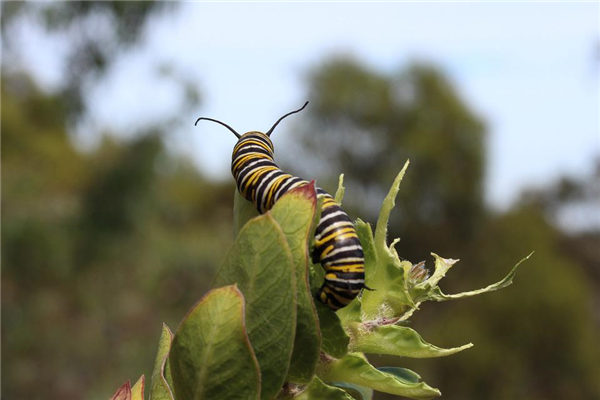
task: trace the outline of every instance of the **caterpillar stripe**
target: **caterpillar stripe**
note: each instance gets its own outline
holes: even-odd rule
[[[330,194],[317,186],[316,190],[318,198],[323,199],[320,220],[316,228],[312,257],[313,263],[320,263],[325,271],[324,281],[317,294],[317,298],[331,309],[336,310],[347,305],[365,288],[364,273],[364,257],[362,248],[354,226],[347,214],[333,198]],[[302,110],[308,103],[307,101],[303,107],[281,117],[267,133],[253,131],[240,135],[230,127],[220,121],[204,117],[199,118],[196,122],[204,119],[219,123],[230,129],[239,139],[233,149],[231,169],[238,190],[243,197],[252,202],[260,213],[268,211],[284,194],[292,189],[310,182],[284,172],[274,163],[274,147],[270,139],[270,135],[279,122],[287,116]]]

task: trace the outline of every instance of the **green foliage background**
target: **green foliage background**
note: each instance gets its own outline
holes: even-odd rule
[[[419,64],[386,76],[363,65],[359,60],[336,58],[314,68],[306,83],[311,106],[290,128],[276,133],[295,138],[289,149],[277,148],[285,169],[318,179],[319,185],[333,191],[338,173],[346,173],[345,205],[353,216],[372,221],[395,173],[408,157],[412,162],[391,220],[390,237],[401,237],[397,252],[413,262],[427,259],[430,251],[462,260],[442,285],[450,293],[482,286],[502,275],[508,267],[534,249],[536,253],[521,269],[514,285],[499,293],[449,303],[425,304],[411,324],[432,343],[448,347],[472,341],[476,347],[449,358],[407,361],[403,366],[416,370],[433,386],[441,388],[446,399],[531,399],[600,398],[600,355],[596,341],[599,335],[600,232],[568,233],[553,224],[555,214],[574,200],[586,199],[584,188],[598,181],[600,175],[560,182],[554,187],[530,192],[507,212],[492,212],[483,201],[484,174],[486,162],[485,123],[467,107],[443,72],[433,66]],[[2,68],[2,397],[7,399],[108,398],[125,376],[134,379],[143,371],[149,378],[162,321],[175,328],[187,310],[206,292],[232,240],[233,181],[210,182],[187,162],[166,152],[162,138],[168,131],[161,126],[140,133],[131,140],[117,140],[108,132],[96,149],[86,152],[76,150],[69,133],[73,120],[85,115],[85,102],[79,89],[88,80],[100,79],[113,55],[101,41],[95,54],[83,42],[72,54],[82,64],[72,70],[80,84],[45,93],[19,71]],[[72,21],[81,23],[89,12],[106,12],[114,17],[116,42],[135,46],[137,26],[159,8],[130,9],[107,2],[105,6],[57,9],[44,19],[55,30]],[[3,3],[3,50],[8,50],[5,26],[23,10],[14,3]],[[305,149],[306,166],[286,160],[286,154]],[[388,360],[374,357],[372,361],[386,366]]]

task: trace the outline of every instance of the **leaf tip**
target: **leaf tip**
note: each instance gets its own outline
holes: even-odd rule
[[[311,201],[311,203],[316,204],[316,189],[315,180],[311,180],[308,184],[302,185],[291,190],[284,195],[295,195],[303,197]]]
[[[110,400],[130,400],[131,398],[131,384],[129,380],[127,380],[123,385],[119,387]]]

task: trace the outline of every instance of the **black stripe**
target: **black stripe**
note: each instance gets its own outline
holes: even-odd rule
[[[232,160],[242,155],[246,155],[250,153],[259,153],[267,155],[271,157],[273,156],[273,153],[253,143],[248,143],[248,144],[242,147],[235,153],[235,157],[232,157]]]
[[[242,138],[242,141],[251,140],[249,139],[257,140],[263,143],[273,150],[273,145],[271,141],[263,135],[258,133],[249,133]]]
[[[335,275],[337,279],[348,280],[353,280],[364,279],[364,270],[361,272],[350,272],[332,271],[328,271],[328,273],[330,273],[335,274]]]
[[[335,281],[326,280],[327,285],[333,289],[338,293],[341,293],[350,290],[357,291],[361,290],[364,286],[364,281],[360,283],[354,283]],[[357,294],[353,293],[352,292],[353,297],[352,298]]]
[[[329,256],[320,260],[321,264],[325,264],[329,262],[335,262],[336,259],[341,258],[351,257],[358,258],[364,258],[363,254],[362,249],[353,249],[355,250],[351,250],[343,251],[338,253],[333,256]]]
[[[273,162],[265,159],[264,161],[261,160],[251,167],[244,171],[244,168],[247,167],[250,162],[243,163],[234,174],[236,177],[236,181],[238,184],[242,182],[247,175],[250,174],[258,168],[266,167],[271,166],[276,166]],[[251,162],[258,161],[256,160],[252,160]]]
[[[269,184],[271,182],[279,176],[283,174],[283,171],[279,170],[268,171],[265,175],[265,177],[260,179],[257,186],[258,191],[256,195],[258,208],[259,208],[259,212],[264,212],[266,207],[266,195],[265,191]],[[266,176],[271,174],[271,176],[267,178]]]
[[[320,288],[318,293],[324,292],[325,293],[328,300],[330,301],[338,308],[344,307],[345,305],[340,302],[331,294],[324,290],[326,287],[325,283],[321,288]],[[331,290],[330,288],[327,289]]]

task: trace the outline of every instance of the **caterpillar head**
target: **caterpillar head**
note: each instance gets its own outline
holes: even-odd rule
[[[265,133],[254,131],[247,132],[241,135],[237,132],[231,127],[225,123],[221,121],[214,119],[206,117],[201,117],[196,120],[195,125],[202,120],[206,120],[210,121],[215,122],[224,126],[230,130],[238,139],[238,143],[242,138],[242,137],[250,134],[256,135],[257,134],[265,136],[268,138],[273,132],[276,126],[285,118],[290,115],[297,113],[301,111],[306,107],[309,102],[307,100],[302,107],[296,110],[290,112],[286,114],[279,118],[269,130]]]

